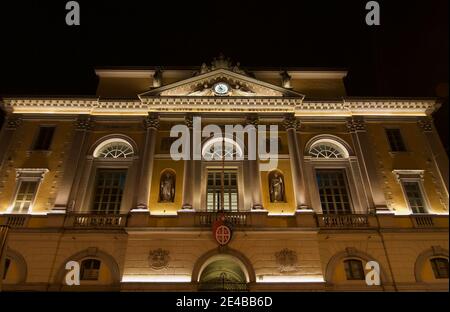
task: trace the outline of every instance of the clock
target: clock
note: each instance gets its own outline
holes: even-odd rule
[[[229,92],[229,88],[228,84],[221,82],[219,82],[214,85],[213,89],[217,96],[218,95],[225,95]]]

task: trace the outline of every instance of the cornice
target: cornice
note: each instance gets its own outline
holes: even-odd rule
[[[6,98],[0,103],[8,113],[25,114],[80,114],[103,115],[140,115],[145,116],[150,112],[229,112],[294,113],[297,117],[302,117],[377,116],[428,116],[439,107],[439,103],[432,99],[346,99],[327,101],[314,101],[304,100],[299,97],[192,97],[176,96],[168,97],[156,96],[137,99],[64,98]]]

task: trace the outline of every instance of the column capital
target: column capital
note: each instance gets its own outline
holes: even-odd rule
[[[82,115],[77,118],[75,122],[75,129],[78,130],[86,130],[84,131],[92,130],[92,129],[94,126],[94,122],[90,116],[86,116]]]
[[[246,116],[246,122],[245,120],[246,125],[252,125],[256,127],[259,125],[259,118],[257,114],[251,114]]]
[[[286,115],[288,116],[285,116],[282,123],[285,130],[289,130],[294,129],[292,130],[297,130],[297,128],[300,124],[300,123],[295,116],[291,115]]]
[[[158,130],[160,125],[159,120],[159,115],[156,113],[151,112],[145,117],[144,121],[144,125],[145,129],[149,129],[152,128]]]
[[[432,132],[433,130],[433,119],[430,117],[423,117],[425,118],[420,118],[417,122],[418,127],[423,131],[421,132]]]
[[[187,114],[186,116],[185,114],[184,121],[185,125],[190,129],[194,128],[193,127],[193,115],[189,114]]]
[[[9,130],[15,130],[21,126],[22,122],[22,117],[21,115],[13,114],[8,116],[7,115],[5,128]]]
[[[354,117],[347,119],[346,126],[349,132],[355,132],[366,131],[365,123],[364,119],[360,118],[352,118]]]

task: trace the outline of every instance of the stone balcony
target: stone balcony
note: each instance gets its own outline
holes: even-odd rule
[[[448,229],[448,215],[419,214],[415,215],[373,214],[355,214],[335,215],[317,214],[309,210],[299,211],[293,215],[270,215],[264,210],[243,212],[232,212],[224,214],[225,220],[237,229],[244,228],[302,228],[315,229],[323,231],[332,230],[371,230],[380,228],[387,229],[408,229],[415,230],[420,229],[424,230],[431,229]],[[56,228],[66,228],[76,230],[91,229],[103,229],[101,230],[132,228],[156,228],[160,227],[171,228],[209,228],[222,214],[211,212],[197,212],[190,210],[185,211],[181,210],[178,215],[166,216],[152,215],[145,211],[133,211],[128,214],[91,214],[81,213],[32,215],[28,214],[0,214],[0,225],[7,226],[12,230],[23,229]]]

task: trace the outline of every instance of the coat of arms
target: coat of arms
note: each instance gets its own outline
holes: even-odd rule
[[[276,253],[275,252],[276,261],[279,266],[280,273],[281,272],[296,271],[297,257],[297,255],[295,251],[286,248]]]
[[[149,262],[151,267],[156,270],[162,269],[167,267],[170,259],[168,250],[164,250],[160,248],[153,250],[150,251],[149,256]]]

